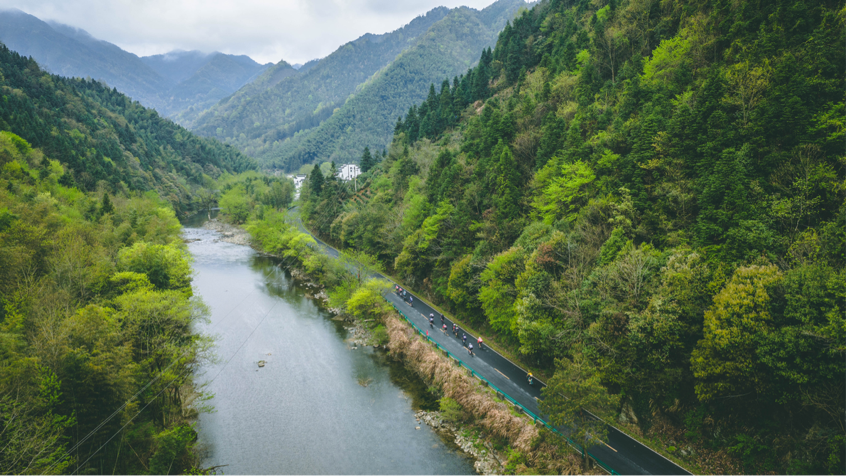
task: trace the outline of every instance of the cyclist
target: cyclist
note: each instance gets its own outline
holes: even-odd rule
[[[471,342],[468,346],[468,351],[469,355],[473,356],[474,355],[473,350],[473,346]]]
[[[413,308],[413,297],[411,296],[409,296],[409,302],[411,307]]]
[[[434,325],[434,315],[430,313],[429,319],[430,327],[433,327]]]
[[[463,345],[466,346],[467,342],[467,335],[465,334],[463,334]]]
[[[533,383],[533,376],[531,372],[528,372],[528,382],[531,386]]]
[[[445,324],[445,317],[443,313],[440,313],[440,317],[442,324]]]
[[[483,347],[483,340],[481,336],[479,336],[477,340],[478,346],[481,351]]]
[[[445,335],[447,334],[447,325],[445,324],[443,324],[442,329]]]
[[[458,335],[458,328],[456,324],[454,322],[453,324],[453,332],[457,338]]]

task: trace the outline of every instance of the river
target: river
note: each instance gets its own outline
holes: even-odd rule
[[[194,259],[194,290],[210,308],[211,318],[201,331],[217,336],[216,351],[218,362],[206,366],[197,381],[209,383],[214,411],[200,415],[197,427],[204,467],[219,466],[227,474],[474,474],[472,460],[413,416],[416,409],[436,409],[437,402],[420,379],[382,352],[368,347],[354,348],[346,342],[349,330],[305,295],[275,258],[265,257],[247,247],[221,242],[216,232],[199,228],[203,221],[197,217],[185,224],[184,237],[191,241],[187,247]]]

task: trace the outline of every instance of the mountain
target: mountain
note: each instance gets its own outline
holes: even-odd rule
[[[846,474],[844,419],[846,412],[846,175],[843,147],[846,134],[844,19],[842,1],[796,2],[776,0],[748,3],[720,0],[694,2],[547,0],[517,17],[467,74],[410,108],[398,123],[386,159],[348,185],[316,168],[301,188],[301,213],[309,226],[339,246],[377,258],[392,276],[448,311],[531,368],[549,376],[541,409],[555,421],[573,421],[584,407],[637,438],[658,443],[655,450],[697,474]],[[583,432],[589,421],[581,419],[570,438],[601,445],[604,437]],[[539,472],[528,463],[522,472]]]
[[[52,73],[68,77],[91,78],[101,80],[149,106],[156,107],[160,105],[158,93],[171,87],[172,83],[162,77],[135,55],[127,52],[112,44],[95,39],[85,31],[58,24],[49,24],[19,10],[0,11],[0,42],[23,55],[34,57],[41,67]]]
[[[271,64],[261,65],[245,55],[236,56],[217,53],[206,54],[197,51],[177,52],[141,58],[143,62],[162,76],[176,84],[161,95],[163,104],[159,109],[164,115],[178,117],[180,112],[189,113],[194,110],[204,110],[233,93],[257,77],[272,66]]]
[[[395,31],[381,35],[367,34],[342,46],[300,74],[291,74],[287,77],[261,77],[202,114],[191,128],[200,134],[224,139],[250,154],[262,156],[263,149],[273,142],[290,136],[302,129],[313,127],[326,118],[348,98],[357,87],[396,58],[402,51],[414,45],[417,38],[448,14],[450,9],[439,7],[413,20],[407,25]],[[296,71],[286,63],[277,65],[277,71]]]
[[[162,115],[174,117],[181,112],[192,108],[202,110],[233,93],[271,66],[258,64],[249,57],[192,51],[178,51],[141,58],[110,43],[95,38],[83,30],[53,22],[47,23],[19,10],[0,11],[0,42],[23,55],[32,57],[46,70],[62,76],[101,80],[145,105],[157,109]]]
[[[410,106],[426,99],[434,82],[443,88],[442,81],[464,72],[478,59],[481,51],[495,42],[497,35],[518,10],[526,5],[522,0],[502,0],[481,11],[464,7],[456,8],[417,39],[414,45],[402,53],[388,66],[359,87],[332,116],[315,128],[300,133],[286,140],[276,140],[255,156],[277,167],[293,170],[304,164],[316,161],[358,162],[365,147],[375,150],[384,149],[390,142],[396,121]],[[447,91],[451,85],[446,82]]]
[[[0,104],[0,130],[12,132],[63,165],[65,183],[90,192],[101,186],[124,191],[139,191],[156,190],[160,196],[171,202],[178,212],[192,207],[194,189],[204,186],[208,177],[215,178],[225,172],[233,173],[255,168],[255,163],[232,147],[211,139],[198,137],[152,110],[145,108],[125,95],[96,81],[55,76],[41,71],[35,61],[19,55],[0,44],[0,90],[14,93],[5,93]]]

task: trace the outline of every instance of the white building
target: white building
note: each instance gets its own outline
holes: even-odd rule
[[[294,199],[298,199],[300,194],[301,187],[308,176],[303,174],[299,174],[295,175],[288,175],[287,177],[293,181],[295,185],[295,190]]]
[[[358,165],[352,164],[344,164],[339,168],[337,173],[337,177],[345,181],[350,181],[362,173]]]

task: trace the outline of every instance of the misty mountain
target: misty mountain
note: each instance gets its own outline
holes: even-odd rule
[[[329,116],[354,92],[357,87],[389,64],[404,50],[414,45],[417,39],[451,11],[444,7],[438,7],[415,19],[400,29],[381,35],[367,34],[342,46],[307,69],[308,63],[298,73],[289,64],[279,64],[254,81],[201,115],[194,124],[186,124],[192,129],[204,135],[226,139],[244,150],[258,153],[270,142],[278,140],[280,135],[288,137],[300,130],[314,127]],[[239,138],[242,133],[246,139]]]
[[[226,55],[221,53],[210,53],[177,51],[166,54],[141,58],[108,42],[97,39],[84,30],[53,22],[46,22],[19,10],[0,11],[0,41],[16,52],[34,58],[42,68],[57,75],[100,80],[147,106],[156,109],[161,115],[173,117],[182,111],[190,108],[203,109],[232,94],[272,65],[262,65],[245,56]]]
[[[217,52],[209,54],[197,51],[177,51],[166,54],[144,57],[140,59],[160,75],[176,84],[162,94],[164,113],[176,119],[180,112],[202,111],[235,92],[273,66],[272,64],[261,65],[245,55],[229,55]]]
[[[91,78],[101,80],[148,106],[159,106],[158,93],[169,88],[173,85],[146,65],[139,57],[107,42],[95,39],[85,31],[64,25],[49,24],[19,10],[0,11],[0,40],[11,49],[23,55],[33,57],[43,69],[57,75],[72,77]]]
[[[463,73],[478,60],[483,49],[493,45],[499,33],[519,9],[528,5],[522,0],[500,0],[481,11],[465,7],[453,9],[439,7],[415,19],[403,28],[381,35],[368,34],[342,46],[308,70],[274,83],[260,78],[202,114],[189,128],[201,134],[225,140],[266,164],[290,169],[318,160],[356,161],[365,146],[381,150],[390,140],[396,119],[412,105],[425,99],[431,83],[440,84],[443,78]]]

